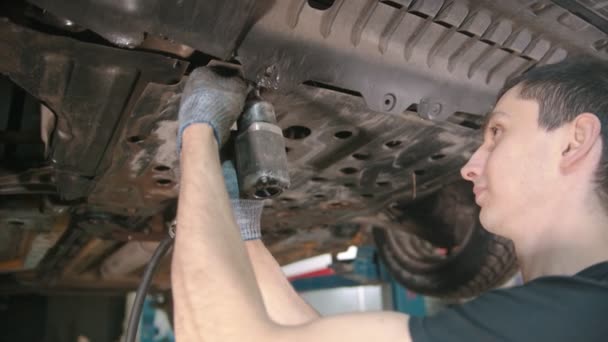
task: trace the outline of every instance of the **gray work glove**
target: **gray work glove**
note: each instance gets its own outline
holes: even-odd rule
[[[245,81],[239,76],[237,71],[223,67],[201,67],[196,69],[190,74],[181,97],[179,113],[178,151],[181,151],[182,136],[185,129],[190,125],[198,123],[204,123],[210,125],[220,148],[229,137],[230,129],[243,110],[247,89]]]
[[[239,190],[237,177],[233,162],[229,160],[222,163],[222,168],[225,182],[232,206],[235,219],[240,229],[242,239],[243,241],[261,239],[261,229],[260,222],[264,204],[262,200],[248,200],[239,198]]]

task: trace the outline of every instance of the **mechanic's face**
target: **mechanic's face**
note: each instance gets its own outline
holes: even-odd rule
[[[518,98],[519,90],[515,87],[507,92],[497,103],[487,123],[484,133],[483,143],[460,172],[465,179],[473,182],[476,202],[481,208],[480,220],[484,227],[490,231],[514,239],[521,230],[548,215],[554,215],[545,204],[553,196],[558,196],[554,186],[559,178],[559,157],[560,146],[551,133],[538,126],[539,107],[537,101]]]

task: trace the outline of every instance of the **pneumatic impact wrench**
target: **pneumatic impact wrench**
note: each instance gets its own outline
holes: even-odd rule
[[[238,131],[235,143],[235,157],[236,171],[239,184],[240,194],[242,198],[262,200],[278,196],[290,186],[290,181],[284,140],[282,130],[278,127],[273,106],[261,98],[258,90],[253,90],[249,95],[245,105],[243,113],[237,123]]]

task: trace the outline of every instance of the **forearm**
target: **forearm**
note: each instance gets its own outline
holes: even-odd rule
[[[409,317],[403,314],[394,312],[368,312],[366,313],[354,313],[324,317],[305,324],[273,331],[272,337],[272,341],[309,342],[309,341],[322,342],[346,341],[353,342],[366,342],[370,341],[381,342],[391,342],[395,341],[406,342],[412,342],[408,325]]]
[[[275,323],[283,325],[297,325],[307,323],[320,317],[318,313],[300,297],[291,285],[283,273],[279,265],[265,246],[261,240],[250,240],[245,243],[247,251],[253,266],[258,285],[261,291],[265,307],[269,316]]]
[[[359,341],[411,341],[408,328],[408,317],[400,313],[384,312],[360,313],[326,317],[322,317],[297,294],[282,272],[280,267],[261,240],[246,241],[246,248],[251,260],[258,283],[261,290],[267,312],[270,318],[279,325],[262,336],[252,336],[251,340],[304,342],[311,341],[333,341],[346,340],[354,342]]]
[[[177,220],[178,224],[172,268],[172,279],[174,290],[176,321],[176,337],[182,341],[207,340],[243,340],[271,325],[266,313],[261,295],[232,214],[230,203],[225,189],[215,140],[212,129],[206,125],[194,125],[184,132],[181,159],[181,181]]]

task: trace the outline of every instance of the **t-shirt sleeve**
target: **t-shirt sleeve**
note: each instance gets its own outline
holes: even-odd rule
[[[409,323],[410,332],[413,342],[481,341],[604,341],[608,333],[602,312],[607,306],[601,302],[607,302],[606,292],[599,293],[595,288],[582,289],[578,286],[559,280],[547,280],[511,289],[495,290],[464,304],[445,309],[433,316],[423,317],[411,317]]]

